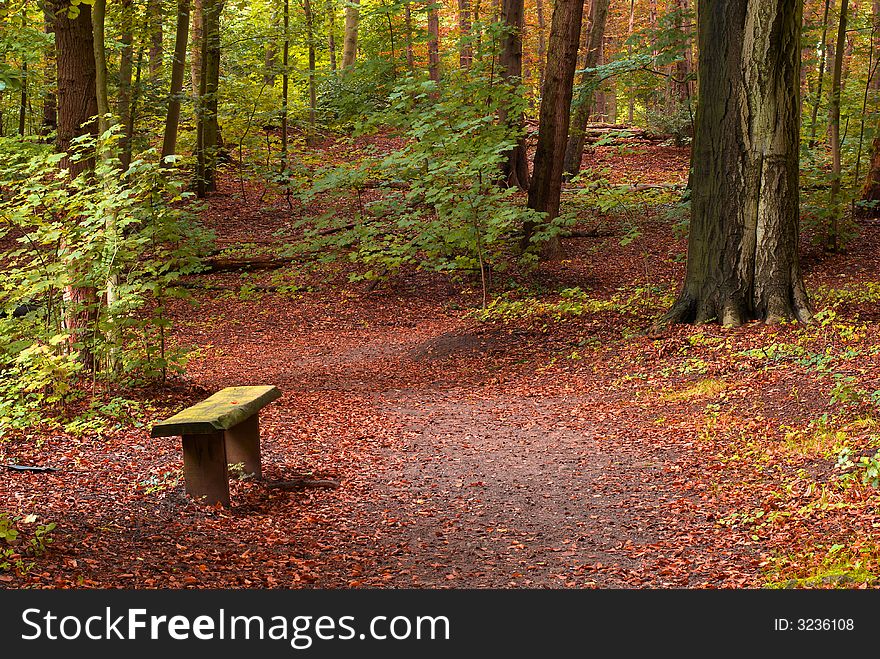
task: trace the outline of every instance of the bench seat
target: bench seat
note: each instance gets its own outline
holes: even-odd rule
[[[205,503],[229,506],[228,464],[242,463],[245,472],[258,479],[262,477],[258,417],[261,409],[282,395],[281,391],[273,386],[242,386],[225,388],[206,399],[154,425],[150,437],[182,436],[184,475],[187,494],[196,497],[204,497]]]

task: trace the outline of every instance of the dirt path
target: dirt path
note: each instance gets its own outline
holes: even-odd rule
[[[728,578],[746,579],[753,563],[752,556],[733,558],[713,550],[713,538],[720,532],[714,516],[697,507],[680,481],[677,446],[657,441],[653,415],[630,403],[628,391],[609,390],[603,376],[564,378],[537,370],[528,341],[428,307],[420,299],[383,300],[382,296],[351,301],[338,326],[313,322],[325,316],[301,302],[274,300],[267,304],[226,303],[226,316],[252,319],[222,330],[194,324],[182,339],[198,337],[212,349],[188,368],[192,378],[209,390],[235,383],[273,383],[286,393],[267,413],[264,460],[269,480],[300,471],[341,478],[340,490],[310,493],[295,514],[308,514],[326,552],[312,559],[337,565],[314,576],[315,586],[454,587],[674,587],[729,585]],[[205,301],[202,310],[207,318],[216,317],[223,302]],[[272,309],[271,322],[264,322],[255,314],[258,308]],[[256,513],[266,502],[252,504]]]

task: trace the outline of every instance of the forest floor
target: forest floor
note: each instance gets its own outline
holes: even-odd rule
[[[193,301],[173,306],[174,342],[195,347],[184,376],[144,395],[135,422],[102,433],[41,432],[0,441],[0,464],[49,465],[59,471],[34,474],[0,470],[0,510],[57,524],[47,551],[27,570],[0,572],[0,587],[65,588],[649,588],[874,587],[880,575],[880,493],[869,483],[878,447],[876,392],[880,387],[880,225],[865,220],[846,254],[826,255],[804,235],[803,268],[820,317],[810,326],[676,326],[655,335],[645,331],[670,303],[683,274],[684,241],[673,232],[674,216],[646,203],[621,218],[599,218],[605,237],[566,239],[567,259],[529,273],[490,314],[480,315],[480,282],[410,271],[376,287],[347,280],[352,264],[289,268],[267,273],[220,273],[194,277]],[[149,425],[225,386],[275,384],[284,394],[260,413],[264,480],[232,479],[230,508],[200,506],[183,493],[180,438],[149,439]],[[302,210],[271,194],[255,204],[263,188],[227,177],[202,216],[227,245],[252,250],[277,243]],[[686,180],[688,150],[640,142],[626,152],[597,150],[596,161],[613,164],[612,182],[680,183]],[[338,481],[340,487],[291,489],[272,486],[301,477]],[[837,462],[846,447],[856,465],[842,471]],[[342,146],[324,145],[333,158]]]

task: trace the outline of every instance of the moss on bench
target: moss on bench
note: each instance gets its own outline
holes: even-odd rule
[[[242,386],[226,388],[198,403],[153,426],[150,437],[161,437],[200,434],[210,434],[230,429],[257,413],[260,409],[281,396],[281,391],[273,386]]]

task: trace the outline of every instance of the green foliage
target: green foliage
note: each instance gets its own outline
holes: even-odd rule
[[[34,562],[27,562],[26,558],[36,558],[45,553],[48,547],[53,542],[52,531],[56,528],[56,523],[36,524],[38,517],[34,514],[10,517],[8,513],[0,511],[0,572],[13,569],[22,574],[29,572]]]
[[[77,384],[80,378],[93,373],[108,381],[134,382],[164,377],[185,364],[185,353],[165,341],[169,323],[164,309],[169,301],[186,293],[176,285],[182,276],[200,269],[200,255],[209,237],[195,226],[182,185],[161,168],[153,151],[143,153],[123,175],[115,160],[99,160],[93,175],[86,173],[71,182],[58,166],[62,158],[46,146],[18,139],[1,139],[0,146],[0,257],[4,262],[4,279],[0,287],[0,307],[6,311],[0,322],[0,434],[7,428],[22,428],[58,414],[64,406],[85,395],[85,389]],[[84,139],[72,158],[85,158],[94,153],[95,145]],[[114,135],[109,133],[99,147],[103,153],[113,149]],[[25,302],[29,313],[19,318],[10,314]],[[82,360],[85,353],[94,356],[94,368]],[[76,295],[76,291],[92,291],[86,295]]]
[[[854,456],[852,449],[846,447],[841,450],[837,459],[837,467],[843,472],[839,478],[845,484],[850,484],[854,482],[859,482],[866,486],[876,488],[880,487],[880,450],[872,456],[868,455]]]
[[[525,104],[517,90],[490,78],[491,72],[473,71],[468,75],[450,76],[442,86],[425,79],[409,77],[390,94],[388,110],[365,121],[359,128],[364,132],[388,131],[402,138],[400,148],[386,154],[372,153],[360,162],[319,170],[303,199],[307,203],[317,196],[358,199],[358,212],[353,228],[342,224],[331,214],[311,219],[310,250],[330,259],[341,249],[367,268],[355,277],[369,279],[387,276],[406,266],[435,271],[476,272],[488,285],[488,272],[503,272],[516,253],[515,237],[524,222],[540,223],[541,216],[523,207],[514,190],[500,183],[500,165],[520,135],[496,117],[502,108],[512,117],[522,112]],[[537,232],[536,243],[558,234],[566,221],[561,220]]]

